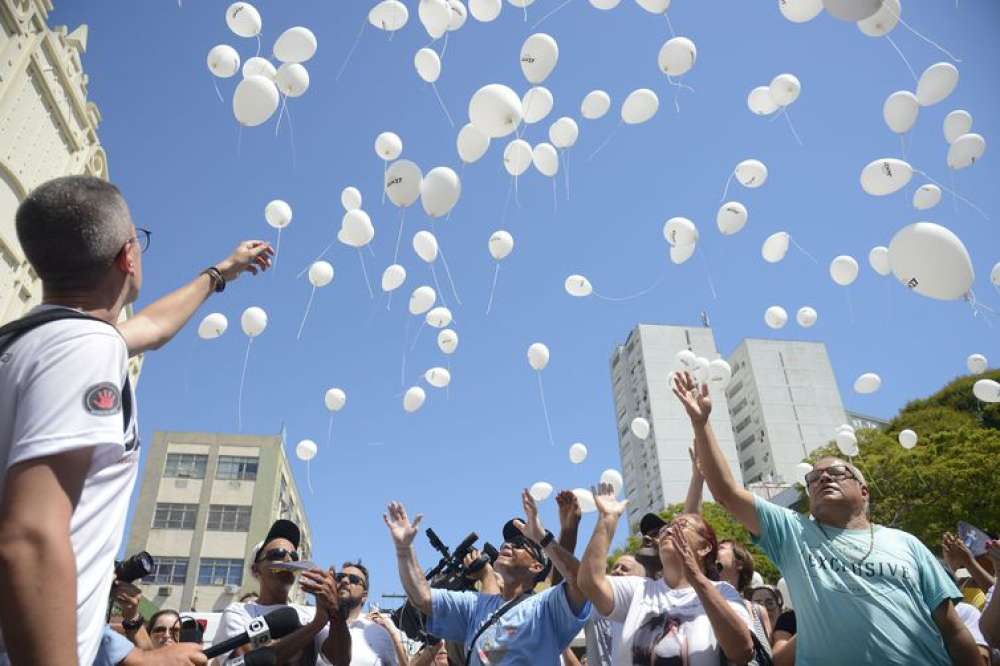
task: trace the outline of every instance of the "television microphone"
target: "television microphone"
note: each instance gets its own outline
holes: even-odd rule
[[[262,647],[239,657],[235,659],[231,659],[227,662],[227,666],[275,666],[277,662],[275,653],[273,649],[269,647]]]
[[[248,644],[254,649],[261,647],[271,640],[281,638],[293,632],[301,626],[298,614],[294,608],[284,607],[272,611],[264,616],[252,619],[248,625],[245,632],[241,634],[210,647],[204,651],[205,656],[209,658],[225,655],[238,648]]]

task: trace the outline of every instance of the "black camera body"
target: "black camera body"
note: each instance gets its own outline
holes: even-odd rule
[[[142,551],[120,561],[115,561],[114,565],[115,579],[124,582],[132,583],[153,573],[155,563],[151,555],[147,551]]]

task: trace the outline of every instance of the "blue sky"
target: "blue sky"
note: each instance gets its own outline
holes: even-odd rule
[[[440,164],[459,169],[454,140],[474,90],[494,81],[526,91],[517,55],[532,26],[557,0],[539,0],[524,14],[508,4],[493,23],[469,22],[450,38],[438,87],[458,126],[450,127],[431,91],[413,71],[413,54],[430,41],[416,18],[416,1],[406,0],[412,20],[392,41],[369,26],[341,79],[334,78],[367,13],[369,2],[261,1],[264,52],[287,26],[306,25],[319,40],[308,93],[290,102],[295,153],[285,124],[276,138],[273,122],[238,133],[229,101],[237,79],[218,81],[226,103],[219,103],[204,58],[212,45],[230,43],[246,58],[255,54],[257,41],[237,38],[224,25],[225,2],[63,2],[51,14],[51,24],[89,24],[90,97],[102,110],[101,138],[109,153],[111,177],[127,195],[136,224],[154,230],[140,307],[224,256],[240,238],[275,238],[262,213],[269,199],[285,198],[295,211],[274,273],[238,282],[210,302],[170,346],[147,357],[139,392],[144,439],[157,430],[235,431],[238,380],[246,341],[237,324],[243,308],[259,304],[270,313],[270,327],[253,345],[245,395],[244,432],[272,434],[286,422],[290,447],[307,436],[321,445],[312,467],[314,495],[305,488],[305,467],[293,462],[312,523],[318,560],[336,563],[361,556],[373,569],[373,595],[399,591],[393,552],[380,516],[388,499],[400,499],[452,545],[472,529],[498,544],[501,524],[520,511],[518,489],[542,479],[567,489],[591,484],[605,468],[619,466],[608,364],[610,352],[638,322],[698,325],[700,311],[708,311],[723,355],[746,337],[783,337],[826,342],[847,408],[885,417],[962,373],[968,353],[998,356],[997,333],[963,303],[922,299],[868,268],[867,253],[911,221],[927,220],[947,225],[963,239],[974,260],[977,296],[988,306],[1000,306],[988,272],[997,259],[998,169],[992,146],[979,164],[955,175],[955,186],[993,217],[991,222],[947,196],[933,211],[917,212],[909,205],[918,177],[901,194],[875,199],[859,189],[859,170],[876,157],[900,156],[900,141],[884,124],[880,108],[889,93],[916,85],[893,47],[825,14],[802,26],[783,20],[775,2],[675,1],[669,13],[676,31],[697,43],[699,57],[674,110],[672,89],[655,65],[660,45],[670,37],[666,22],[626,0],[610,12],[576,0],[540,26],[560,43],[560,63],[545,84],[555,94],[554,114],[577,117],[582,133],[570,156],[570,200],[560,173],[557,211],[549,180],[532,170],[519,180],[519,205],[503,210],[509,182],[500,157],[506,140],[496,140],[484,159],[462,171],[464,192],[450,220],[434,224],[464,304],[445,294],[461,339],[447,393],[428,388],[428,402],[415,415],[402,412],[400,376],[404,330],[412,345],[417,321],[405,312],[406,293],[432,277],[410,248],[409,237],[430,224],[418,205],[407,211],[402,261],[411,275],[388,312],[381,294],[370,300],[355,250],[338,244],[330,255],[337,277],[317,295],[301,340],[294,339],[310,290],[296,275],[335,235],[342,213],[338,194],[347,184],[359,187],[377,232],[366,264],[374,285],[391,260],[399,211],[380,197],[382,163],[372,151],[376,134],[390,129],[402,136],[405,156],[427,170]],[[968,109],[988,142],[1000,135],[1000,45],[994,37],[1000,6],[989,0],[906,2],[903,18],[962,58],[960,85],[946,102],[922,110],[907,146],[910,163],[950,186],[941,121],[951,109]],[[769,180],[760,190],[729,189],[751,212],[741,233],[723,238],[714,226],[725,178],[739,161],[753,156],[769,165]],[[784,71],[798,75],[804,89],[790,112],[805,145],[796,144],[783,120],[754,117],[746,108],[746,94]],[[617,125],[617,109],[629,90],[650,87],[661,97],[659,113],[645,125],[623,128],[592,162],[586,159]],[[669,262],[661,225],[675,214],[692,218],[701,229],[700,255],[679,267]],[[572,299],[562,285],[570,273],[583,273],[605,295],[633,294],[665,275],[664,283],[643,298],[621,303]],[[556,446],[550,446],[526,349],[534,341],[545,341],[553,356],[543,376]],[[773,304],[818,309],[817,326],[771,332],[762,315]],[[502,265],[492,314],[484,315],[494,268],[486,241],[498,227],[512,232],[516,249]],[[820,261],[818,267],[794,249],[776,266],[760,258],[762,239],[784,229]],[[407,356],[407,387],[443,359],[427,329]],[[899,26],[891,35],[918,71],[947,58]],[[826,266],[835,255],[852,254],[862,263],[861,277],[848,289],[833,285]],[[595,87],[610,92],[613,111],[597,122],[579,119],[580,100]],[[198,318],[215,310],[228,315],[232,327],[222,339],[204,343],[195,334]],[[323,392],[333,385],[345,389],[349,397],[327,446]],[[853,394],[853,379],[870,370],[883,376],[883,388],[870,397]],[[591,455],[582,465],[570,465],[566,450],[575,440],[587,443]],[[548,139],[545,121],[524,132],[531,143]],[[435,559],[422,536],[417,550],[428,567]],[[554,504],[547,502],[542,517],[555,530]],[[593,517],[587,516],[580,537],[589,538]]]

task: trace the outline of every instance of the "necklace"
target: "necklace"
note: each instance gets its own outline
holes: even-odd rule
[[[819,520],[815,520],[815,524],[820,530],[829,542],[832,549],[838,552],[843,557],[852,561],[857,564],[861,564],[866,561],[873,551],[874,543],[873,523],[869,522],[870,538],[870,542],[867,551],[860,560],[856,560],[854,556],[846,555],[839,547],[835,547],[833,539],[825,530]]]

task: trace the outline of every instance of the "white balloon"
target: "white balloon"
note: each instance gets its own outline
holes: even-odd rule
[[[663,44],[658,55],[657,62],[661,72],[669,76],[681,76],[691,70],[696,62],[697,50],[693,41],[685,37],[673,37]]]
[[[596,511],[596,503],[593,495],[591,491],[583,488],[577,488],[572,491],[576,497],[582,513],[591,513]]]
[[[701,357],[700,356],[696,358],[696,366],[693,373],[697,382],[701,384],[707,383],[710,363],[707,358]]]
[[[228,327],[228,320],[222,313],[211,313],[204,318],[199,325],[197,333],[199,337],[206,340],[217,338],[224,334]]]
[[[906,286],[921,295],[940,300],[954,300],[964,297],[969,291],[974,280],[974,272],[969,254],[963,243],[955,234],[945,227],[930,222],[918,222],[905,227],[895,234],[889,246],[889,253],[893,274]]]
[[[539,371],[543,370],[548,364],[550,356],[549,349],[542,343],[533,343],[528,349],[527,353],[529,364],[534,370]]]
[[[499,15],[502,9],[502,4],[501,0],[469,0],[469,8],[470,12],[475,19],[481,22],[490,22],[496,19]]]
[[[894,193],[907,185],[913,176],[913,169],[907,162],[892,158],[884,158],[873,161],[864,167],[861,173],[860,180],[862,188],[866,193],[876,196],[883,196]]]
[[[506,258],[512,252],[514,245],[514,240],[510,233],[504,230],[499,230],[491,234],[488,243],[488,248],[491,255],[495,260],[500,261]]]
[[[778,106],[772,98],[769,86],[758,86],[751,91],[748,96],[747,101],[748,108],[754,113],[758,115],[769,115],[778,110]]]
[[[406,276],[406,271],[404,267],[398,264],[394,264],[387,267],[383,273],[381,283],[383,291],[390,292],[398,288],[405,282]]]
[[[559,169],[559,157],[555,147],[548,143],[541,143],[533,147],[532,154],[532,162],[537,170],[545,176],[550,177],[554,177],[557,173]]]
[[[697,356],[689,349],[685,349],[678,352],[675,356],[675,361],[677,362],[678,366],[686,370],[693,370],[697,365]]]
[[[610,485],[614,491],[616,495],[620,495],[624,487],[624,481],[620,472],[614,469],[607,469],[600,475],[600,482]]]
[[[520,52],[520,63],[523,74],[529,83],[540,84],[549,76],[554,69],[558,61],[559,53],[558,45],[555,39],[546,33],[536,33],[531,35],[523,42]]]
[[[451,354],[456,351],[459,341],[457,333],[451,329],[445,329],[440,331],[437,338],[437,343],[440,350],[446,354]]]
[[[663,228],[663,236],[671,245],[679,247],[686,247],[695,244],[699,239],[699,233],[694,223],[689,219],[682,217],[673,217],[666,221]]]
[[[864,373],[857,378],[854,383],[854,391],[860,394],[870,394],[875,392],[880,388],[882,381],[878,374],[872,373]]]
[[[321,288],[329,284],[334,279],[334,267],[328,262],[320,260],[313,263],[308,270],[308,278],[313,287]]]
[[[311,440],[306,439],[299,442],[296,447],[296,456],[302,461],[308,462],[316,456],[318,448],[315,442]]]
[[[990,276],[991,282],[995,287],[1000,287],[1000,261],[993,266]]]
[[[831,263],[829,269],[831,277],[835,283],[841,286],[848,286],[854,282],[857,278],[859,273],[859,264],[853,257],[846,255],[841,255],[834,258]]]
[[[460,29],[466,22],[468,15],[465,5],[459,0],[448,0],[450,12],[450,17],[448,27],[448,31],[455,31]]]
[[[432,83],[437,81],[441,72],[441,63],[440,58],[436,52],[429,48],[422,48],[416,52],[414,59],[414,65],[418,74],[425,82]]]
[[[943,129],[944,135],[948,143],[952,143],[961,136],[970,132],[973,124],[973,119],[970,113],[964,110],[954,110],[945,117],[943,124]]]
[[[368,214],[364,211],[360,209],[354,209],[346,213],[342,219],[342,242],[352,247],[358,248],[363,247],[368,244],[374,239],[375,233],[374,227]]]
[[[917,98],[921,106],[929,106],[939,103],[948,97],[958,85],[959,77],[959,71],[952,63],[941,62],[928,67],[922,74],[918,82],[916,93]]]
[[[572,463],[577,464],[584,462],[587,457],[588,453],[587,447],[581,443],[574,443],[569,450],[569,458]]]
[[[461,194],[461,182],[455,171],[448,167],[435,167],[428,172],[421,181],[420,186],[421,203],[426,214],[433,218],[439,218],[445,216],[454,208]]]
[[[336,412],[341,410],[345,406],[347,398],[346,394],[341,388],[329,388],[324,395],[324,403],[327,409],[332,412]]]
[[[710,361],[708,369],[708,382],[721,385],[724,390],[727,387],[732,377],[732,369],[730,365],[726,360],[720,358]]]
[[[571,117],[563,116],[558,119],[550,126],[548,135],[551,142],[556,148],[563,149],[571,147],[576,143],[579,135],[579,129],[577,123]]]
[[[398,159],[402,152],[403,148],[403,144],[401,139],[397,134],[387,131],[381,133],[376,137],[375,146],[375,153],[384,161],[390,161]]]
[[[356,187],[348,186],[342,190],[341,197],[341,202],[346,212],[361,208],[362,202],[362,197],[361,193]]]
[[[772,306],[766,309],[764,320],[767,325],[768,326],[773,329],[780,329],[784,327],[788,320],[788,315],[785,309],[779,306]]]
[[[981,134],[969,133],[959,137],[950,145],[947,157],[948,166],[953,169],[960,170],[971,166],[985,154],[986,144],[985,139]]]
[[[856,22],[870,17],[876,13],[882,4],[882,0],[823,0],[822,4],[828,13],[834,17],[845,21]]]
[[[778,232],[768,237],[763,244],[761,252],[763,259],[769,263],[776,263],[782,261],[786,255],[790,244],[790,235],[786,232]]]
[[[635,90],[629,94],[623,103],[621,109],[621,118],[624,123],[632,125],[644,123],[653,117],[658,110],[659,102],[657,95],[650,89],[643,88]]]
[[[433,308],[426,313],[425,320],[427,324],[434,328],[443,329],[452,323],[452,312],[448,308],[441,306]]]
[[[796,320],[799,325],[804,328],[810,328],[815,324],[818,318],[817,312],[813,307],[805,306],[799,309],[796,315]]]
[[[683,246],[670,246],[669,255],[672,262],[677,265],[680,265],[684,263],[693,256],[696,249],[696,243]]]
[[[598,119],[604,116],[610,108],[611,102],[610,96],[604,90],[594,90],[587,94],[581,104],[581,113],[584,118],[590,120]]]
[[[836,428],[836,432],[841,432],[846,431],[855,434],[855,429],[852,425],[848,424],[842,424]]]
[[[490,84],[479,89],[470,100],[468,111],[470,122],[490,138],[500,138],[513,133],[521,121],[522,115],[521,101],[515,92],[508,87],[500,84]]]
[[[435,367],[426,371],[424,376],[427,383],[436,388],[445,388],[450,384],[451,378],[451,374],[446,368],[440,367]]]
[[[748,159],[738,164],[734,171],[734,175],[740,184],[748,188],[757,188],[763,185],[766,181],[768,174],[768,169],[764,163],[755,159]]]
[[[523,122],[527,124],[533,124],[541,121],[551,112],[554,102],[554,98],[551,92],[547,88],[540,86],[536,86],[529,89],[522,98],[521,103],[524,117]]]
[[[901,13],[901,7],[900,0],[882,0],[881,6],[874,14],[867,18],[857,22],[857,26],[862,33],[870,37],[881,37],[886,35],[894,29],[900,21]]]
[[[788,20],[795,23],[803,23],[811,20],[820,14],[823,10],[822,0],[778,0],[779,9],[784,17]]]
[[[564,287],[567,293],[575,297],[586,297],[591,295],[593,290],[590,281],[584,276],[575,274],[567,277],[564,283]]]
[[[981,379],[976,382],[973,387],[973,392],[976,398],[983,402],[992,403],[1000,402],[1000,385],[995,381],[988,379]]]
[[[443,36],[447,31],[451,16],[451,11],[448,4],[445,0],[420,0],[418,7],[418,18],[430,37],[435,40]]]
[[[802,485],[806,485],[805,480],[805,476],[813,469],[812,465],[808,463],[803,462],[797,464],[796,467],[797,479]],[[781,579],[782,584],[785,579]],[[787,587],[786,592],[787,594]]]
[[[232,47],[224,44],[220,44],[212,48],[207,55],[207,65],[210,72],[215,76],[221,78],[229,78],[236,74],[240,67],[240,56]]]
[[[469,164],[476,162],[485,154],[490,145],[490,138],[483,132],[471,123],[467,123],[459,132],[456,142],[458,154],[460,158],[464,163]]]
[[[906,449],[911,449],[915,447],[918,442],[918,435],[912,430],[907,429],[900,431],[898,436],[898,440],[902,447]]]
[[[241,37],[250,38],[259,34],[262,26],[262,20],[260,15],[256,8],[249,3],[245,2],[235,2],[229,6],[226,12],[226,22],[231,31]]]
[[[403,400],[403,405],[405,412],[412,413],[420,409],[424,403],[426,398],[426,393],[420,386],[413,386],[408,389],[405,394]]]
[[[913,196],[913,206],[919,210],[927,210],[932,208],[938,204],[942,197],[942,191],[936,184],[924,184],[917,188]]]
[[[368,17],[369,23],[375,27],[388,32],[393,32],[398,30],[405,26],[409,18],[409,12],[406,6],[398,0],[382,0],[370,10]]]
[[[591,5],[596,8],[602,10],[610,10],[616,8],[620,4],[620,0],[589,0]]]
[[[422,179],[422,173],[419,167],[414,162],[407,160],[397,160],[388,166],[385,176],[385,192],[392,203],[403,208],[409,207],[419,198]]]
[[[278,229],[284,228],[290,224],[293,215],[291,207],[283,200],[277,199],[269,202],[265,207],[264,215],[267,222],[271,227]]]
[[[317,41],[315,35],[308,28],[297,26],[285,30],[276,41],[273,48],[273,53],[276,59],[284,63],[301,63],[310,60],[314,55],[317,49]]]
[[[277,70],[275,78],[275,82],[280,92],[288,97],[293,98],[299,97],[305,93],[309,87],[310,81],[308,72],[304,66],[298,63],[293,63],[285,62]]]
[[[644,417],[635,417],[630,424],[630,430],[635,437],[641,440],[647,439],[651,431],[649,422]]]
[[[273,114],[277,108],[280,99],[278,89],[272,80],[263,76],[249,76],[240,81],[235,90],[232,103],[234,115],[240,124],[251,127],[260,125],[267,121]]]
[[[735,201],[729,201],[721,206],[717,214],[717,225],[720,232],[724,235],[732,235],[739,232],[746,225],[748,218],[748,211],[742,203]]]
[[[422,230],[413,235],[412,244],[415,252],[421,260],[427,263],[433,263],[436,259],[438,255],[439,247],[435,236],[430,231]]]
[[[916,122],[919,114],[920,105],[915,94],[904,89],[893,93],[885,100],[883,107],[883,117],[890,130],[898,134],[903,134],[910,131]]]
[[[983,354],[972,354],[967,358],[966,363],[968,370],[971,374],[981,374],[988,369],[988,360]]]
[[[858,455],[859,450],[858,448],[856,435],[850,432],[841,432],[836,435],[836,444],[839,450],[844,456],[851,457]]]
[[[547,499],[553,491],[553,486],[546,482],[537,482],[529,488],[529,493],[536,502],[541,502]]]
[[[882,276],[888,276],[891,272],[891,267],[889,257],[889,251],[887,247],[883,246],[876,246],[870,251],[868,256],[869,264],[875,272]]]
[[[801,92],[801,84],[798,78],[789,73],[784,73],[775,77],[769,85],[769,93],[772,99],[777,106],[782,107],[788,106],[798,99]]]
[[[636,0],[637,4],[648,12],[655,14],[661,14],[665,13],[671,4],[671,0]]]
[[[409,312],[413,315],[423,315],[432,308],[436,300],[436,293],[434,289],[428,286],[420,286],[413,291],[410,297],[409,304]]]
[[[514,139],[505,147],[503,158],[505,167],[509,174],[513,176],[519,176],[525,172],[532,162],[533,153],[530,145],[524,139]]]
[[[244,63],[242,69],[242,76],[245,78],[251,76],[261,76],[273,80],[276,76],[276,69],[272,63],[264,58],[255,56],[247,59]]]
[[[258,336],[266,329],[268,322],[268,317],[266,313],[262,308],[256,306],[252,306],[245,309],[241,316],[241,327],[243,331],[247,336],[252,338]]]

